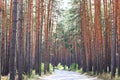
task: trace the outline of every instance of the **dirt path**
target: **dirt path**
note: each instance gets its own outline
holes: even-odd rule
[[[99,80],[101,79],[97,79],[96,77],[93,77],[82,74],[70,71],[58,70],[56,70],[54,74],[46,77],[42,78],[42,80]]]

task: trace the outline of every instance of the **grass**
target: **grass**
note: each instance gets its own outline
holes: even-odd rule
[[[78,64],[73,63],[73,65],[72,63],[69,70],[76,71],[78,70]]]
[[[6,76],[2,76],[2,79],[0,80],[8,80],[8,77]]]
[[[120,80],[120,77],[116,76],[118,75],[116,74],[115,78],[111,79],[111,74],[109,73],[105,73],[97,75],[93,75],[95,74],[92,72],[87,72],[83,73],[81,68],[80,70],[76,70],[76,72],[77,72],[91,76],[93,76],[97,77],[102,80]]]
[[[25,80],[29,80],[35,77],[36,76],[35,71],[36,70],[32,70],[30,76],[29,76],[25,74],[23,74],[23,79]]]
[[[119,78],[116,74],[115,78],[113,78],[111,79],[111,74],[109,73],[105,73],[97,75],[99,79],[100,77],[102,80],[120,80],[120,76]]]
[[[85,74],[91,76],[96,76],[101,79],[104,80],[120,80],[120,77],[117,76],[117,72],[115,78],[111,79],[111,77],[110,73],[105,73],[97,75],[93,75],[95,74],[92,72],[87,72],[83,73],[81,68],[79,71],[78,66],[78,65],[74,63],[71,65],[69,69],[68,68],[68,66],[64,65],[66,66],[61,65],[61,63],[57,65],[56,68],[60,70],[66,69],[65,70],[69,70],[80,73]],[[31,73],[30,77],[24,74],[23,75],[23,80],[40,80],[41,77],[40,76],[35,74],[35,70],[32,70]],[[53,68],[52,64],[48,65],[50,66],[50,72],[46,74],[46,76],[48,75],[52,74],[53,70]],[[42,76],[43,78],[45,75],[43,74],[44,70],[44,65],[43,62],[41,67],[42,71]],[[9,80],[8,76],[2,76],[2,80]]]
[[[63,64],[62,66],[61,63],[59,63],[56,68],[60,70],[63,70],[64,68]]]
[[[97,75],[96,73],[96,75],[92,72],[87,72],[83,73],[82,70],[82,69],[75,71],[77,72],[91,76],[93,76],[97,77],[102,80],[120,80],[120,77],[116,76],[118,75],[116,74],[115,78],[111,79],[111,74],[109,73],[105,73]]]

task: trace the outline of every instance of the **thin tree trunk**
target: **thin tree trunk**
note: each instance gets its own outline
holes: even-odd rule
[[[16,33],[17,19],[17,0],[13,0],[13,15],[12,22],[13,20],[12,29],[11,41],[10,46],[10,80],[15,80],[16,69],[15,60],[15,52],[16,38]]]
[[[115,77],[116,69],[116,40],[117,36],[116,38],[117,30],[117,9],[118,3],[117,5],[118,1],[119,0],[113,0],[113,20],[112,33],[111,47],[111,77]]]
[[[0,80],[1,80],[1,45],[2,41],[1,43],[2,40],[1,39],[2,31],[0,31]],[[0,15],[2,15],[2,6],[0,6]],[[2,30],[2,23],[0,21],[0,30]],[[2,19],[2,17],[0,16],[1,21]],[[2,4],[1,0],[0,3],[1,4]]]
[[[35,57],[35,66],[36,74],[39,74],[39,63],[40,65],[39,59],[40,55],[39,57],[39,45],[40,47],[39,43],[39,39],[40,25],[40,0],[38,0],[36,1],[37,5],[37,10],[36,8],[37,12],[37,15],[36,13],[37,17],[37,20],[36,25],[37,23],[36,27],[37,25],[36,30],[36,44]]]
[[[42,36],[43,26],[43,20],[44,8],[44,0],[41,0],[41,13],[40,11],[41,15],[41,20],[40,29],[40,33],[39,37],[40,35],[39,39],[40,37],[39,41],[40,39],[39,44],[39,63],[40,61],[39,65],[39,69],[40,67],[39,72],[40,77],[41,75],[41,71],[42,73],[41,69],[42,57],[42,38],[43,34]]]
[[[49,46],[48,42],[48,38],[49,26],[49,20],[50,12],[51,0],[48,0],[48,4],[47,9],[48,9],[46,17],[46,21],[45,25],[46,23],[45,30],[45,50],[46,48],[45,55],[45,74],[49,69],[48,70],[49,67],[49,58],[48,47],[49,49],[48,44]]]
[[[117,13],[118,17],[118,21],[117,19],[118,23],[118,29],[117,27],[118,31],[118,39],[117,44],[118,42],[117,46],[118,56],[119,60],[118,58],[118,76],[120,76],[120,1],[118,1],[118,15]]]
[[[18,10],[19,8],[18,21],[19,19],[18,26],[18,80],[22,80],[23,66],[23,55],[22,51],[23,47],[23,41],[22,43],[23,38],[22,35],[22,31],[23,17],[23,0],[19,0],[19,5]]]

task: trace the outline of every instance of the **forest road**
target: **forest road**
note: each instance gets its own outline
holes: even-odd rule
[[[100,80],[102,79],[98,79],[97,77],[86,76],[88,75],[78,73],[76,72],[69,71],[59,70],[55,70],[54,74],[46,77],[42,78],[42,80]]]

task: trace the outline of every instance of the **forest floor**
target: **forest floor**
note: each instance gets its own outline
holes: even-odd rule
[[[52,75],[46,76],[44,76],[41,78],[42,77],[34,79],[35,80],[102,80],[100,79],[99,79],[96,77],[89,76],[84,74],[76,73],[78,72],[69,71],[59,70],[55,70],[55,71]]]
[[[36,74],[33,78],[29,79],[24,79],[27,80],[101,80],[103,79],[98,79],[98,78],[93,76],[89,76],[85,74],[82,74],[77,72],[62,70],[55,70],[55,72],[51,74],[43,75],[41,77],[37,75]],[[2,77],[2,80],[10,80],[6,77]],[[106,79],[105,78],[105,80],[106,80]]]

